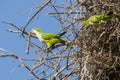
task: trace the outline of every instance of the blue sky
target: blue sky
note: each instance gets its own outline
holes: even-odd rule
[[[33,58],[35,56],[33,52],[30,53],[30,55],[26,55],[25,52],[26,46],[26,42],[21,36],[20,38],[20,34],[11,33],[6,31],[8,29],[10,29],[17,30],[9,25],[8,25],[1,23],[2,21],[11,22],[15,24],[20,27],[24,26],[29,18],[32,14],[36,8],[33,7],[39,7],[40,3],[40,1],[46,1],[44,0],[0,0],[0,38],[0,48],[2,48],[11,52],[23,58]],[[20,66],[20,62],[15,60],[15,59],[8,57],[4,58],[0,58],[0,80],[29,80],[32,78],[29,75],[27,70],[23,67],[18,68],[15,70],[14,70],[19,64]],[[60,31],[59,23],[53,18],[51,17],[47,14],[48,10],[48,8],[46,8],[42,13],[35,18],[29,26],[28,25],[27,31],[29,31],[34,27],[40,27],[43,31],[48,32],[56,33]],[[4,52],[0,51],[0,53],[2,53],[7,54]],[[40,44],[39,42],[38,44]]]

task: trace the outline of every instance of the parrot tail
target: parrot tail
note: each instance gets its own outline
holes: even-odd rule
[[[65,31],[61,33],[58,35],[62,36],[66,33]]]
[[[112,19],[117,18],[119,18],[120,16],[120,14],[116,14],[114,15],[113,15]]]

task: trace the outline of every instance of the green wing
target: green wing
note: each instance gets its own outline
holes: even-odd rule
[[[115,14],[114,16],[113,14],[113,19],[119,17],[120,17],[120,14]]]
[[[65,41],[59,38],[52,38],[54,39],[50,39],[47,43],[47,47],[49,48],[58,43],[64,43]]]
[[[53,38],[61,38],[59,35],[55,34],[46,33],[42,33],[42,39],[47,40],[49,40]]]
[[[94,15],[90,17],[86,20],[85,20],[83,24],[86,26],[90,25],[94,25],[98,24],[101,18],[101,15]]]
[[[42,34],[42,38],[47,41],[46,43],[48,48],[49,48],[58,43],[64,43],[64,40],[62,40],[60,35],[55,34],[43,33]]]
[[[99,15],[94,15],[90,17],[86,20],[85,20],[83,24],[86,26],[91,25],[98,25],[102,23],[104,23],[109,20],[112,19],[113,16],[105,15],[106,14],[103,14]]]
[[[91,16],[88,20],[90,25],[91,24],[95,25],[98,24],[103,23],[109,19],[109,16],[102,14],[104,15],[97,15]]]

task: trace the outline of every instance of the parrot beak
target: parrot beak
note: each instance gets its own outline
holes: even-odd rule
[[[37,31],[33,28],[30,32],[32,36],[32,37],[37,38],[35,32]]]
[[[34,28],[31,30],[31,33],[35,35],[35,31],[36,32]]]

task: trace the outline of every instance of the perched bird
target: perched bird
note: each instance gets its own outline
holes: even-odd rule
[[[99,25],[103,23],[105,23],[110,20],[116,18],[120,16],[120,14],[112,14],[111,12],[107,14],[102,14],[90,16],[88,19],[83,22],[84,27],[85,26],[87,26],[91,25],[96,27],[97,29]]]
[[[39,40],[43,43],[46,44],[48,49],[55,45],[55,44],[60,43],[65,44],[65,41],[61,39],[63,37],[60,37],[66,33],[59,34],[55,34],[47,33],[42,32],[39,28],[33,28],[32,30],[32,34],[33,32]]]

